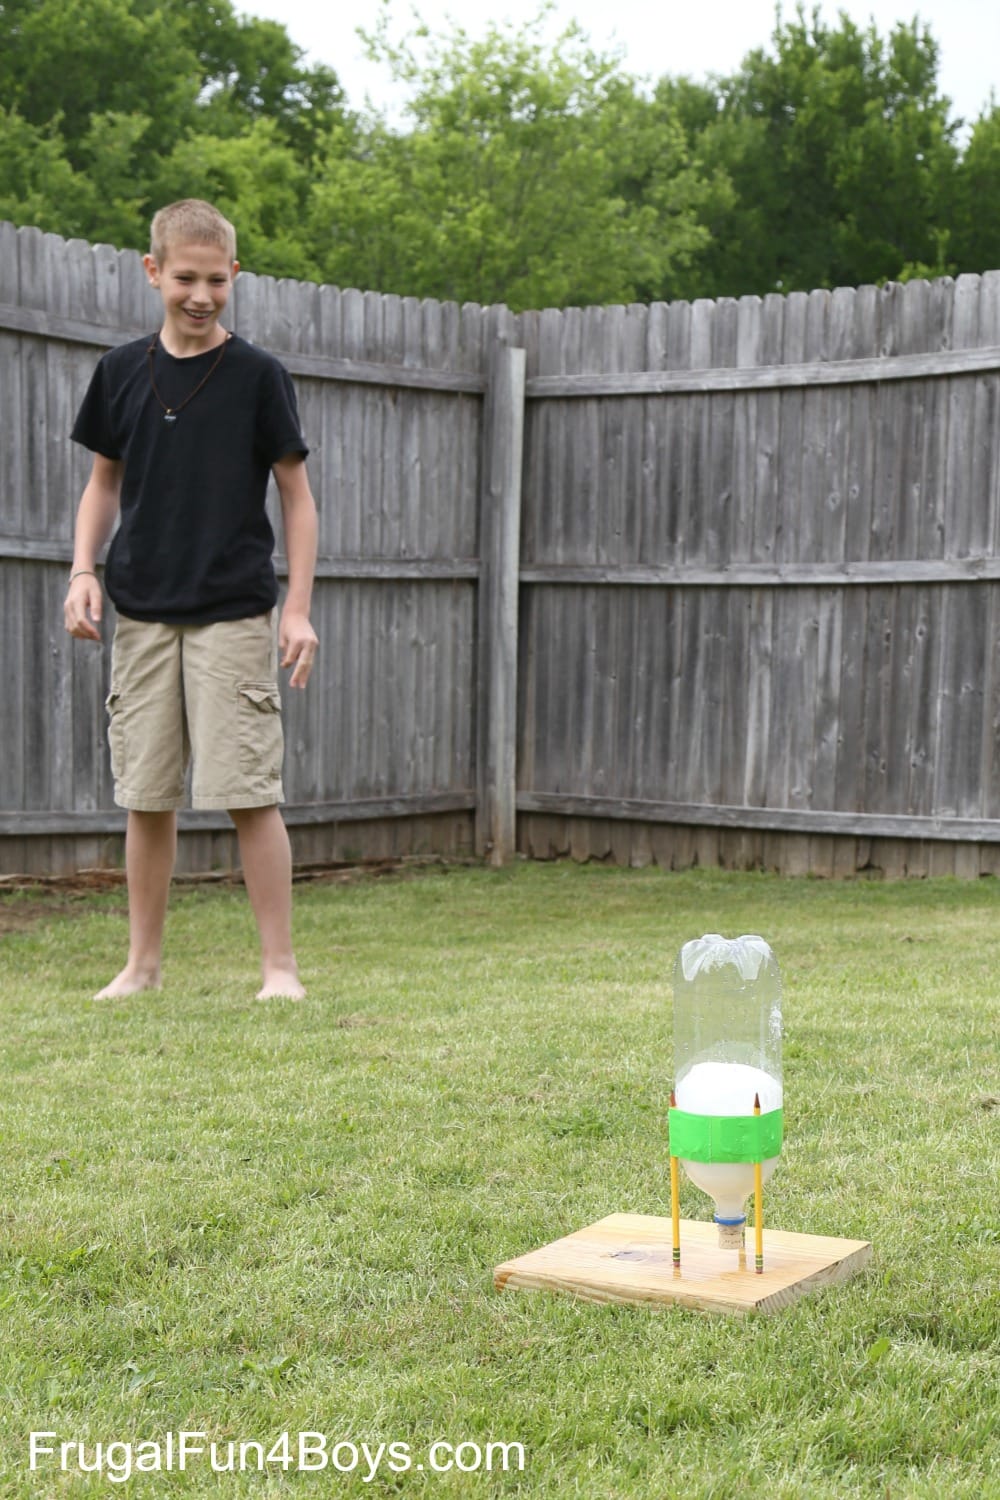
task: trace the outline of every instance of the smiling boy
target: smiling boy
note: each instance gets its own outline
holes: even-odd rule
[[[276,359],[220,325],[238,270],[233,226],[210,203],[185,199],[156,213],[145,270],[163,303],[159,332],[114,348],[100,359],[71,435],[94,453],[92,470],[77,512],[73,566],[64,607],[66,629],[77,638],[99,640],[103,598],[95,562],[118,520],[105,568],[105,585],[117,611],[108,712],[116,803],[129,809],[126,838],[130,941],[127,965],[95,998],[118,998],[160,985],[163,931],[176,848],[176,809],[183,803],[186,766],[193,760],[192,806],[228,810],[237,829],[244,875],[260,936],[263,982],[257,998],[303,995],[291,941],[291,852],[280,811],[282,740],[277,674],[278,650],[293,688],[305,688],[319,643],[309,619],[317,540],[316,510],[305,467],[306,453],[291,378]],[[275,632],[274,538],[264,502],[272,473],[280,496],[289,577],[287,593]]]

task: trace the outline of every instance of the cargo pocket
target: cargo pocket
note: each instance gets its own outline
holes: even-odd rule
[[[124,723],[120,693],[113,687],[106,699],[105,705],[108,716],[108,741],[110,750],[112,773],[115,782],[120,784],[124,781],[126,765]]]
[[[238,685],[239,749],[241,770],[245,777],[280,778],[283,752],[280,694],[275,684],[246,683]]]

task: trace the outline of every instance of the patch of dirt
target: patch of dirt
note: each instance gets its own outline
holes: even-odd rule
[[[15,932],[27,930],[42,921],[48,920],[55,916],[76,915],[69,901],[64,899],[54,899],[5,901],[0,896],[0,936]]]
[[[73,917],[83,915],[87,909],[82,899],[88,895],[120,888],[124,891],[124,872],[112,870],[84,870],[69,876],[54,877],[17,875],[0,877],[0,935],[27,930],[41,922],[57,917]]]
[[[85,914],[84,898],[90,895],[125,889],[125,872],[113,869],[85,869],[66,876],[36,876],[20,875],[0,876],[0,934],[26,930],[39,922],[56,917],[70,917]],[[434,856],[403,856],[377,859],[298,866],[293,871],[294,883],[349,883],[366,878],[391,876],[404,877],[429,869],[445,873],[450,867],[480,864],[476,859],[447,860]],[[243,885],[241,872],[224,871],[173,877],[176,886],[223,885]],[[13,899],[4,899],[9,892]]]
[[[0,875],[0,898],[4,893],[25,891],[75,895],[110,890],[125,884],[125,871],[110,869],[86,869],[68,875],[58,876],[23,875]]]
[[[0,902],[0,936],[30,927],[35,921],[40,919],[39,903],[18,903],[16,909],[12,904]]]
[[[343,883],[365,878],[392,876],[400,877],[432,870],[444,874],[455,868],[481,865],[482,861],[472,858],[444,858],[440,856],[391,856],[384,858],[346,862],[330,862],[322,864],[296,866],[293,873],[294,883]]]

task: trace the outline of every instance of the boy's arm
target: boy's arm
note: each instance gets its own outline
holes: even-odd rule
[[[75,637],[100,641],[99,623],[102,617],[103,597],[100,583],[94,571],[97,558],[112,531],[118,513],[123,463],[95,453],[90,477],[82,495],[77,514],[71,580],[64,604],[64,618],[67,631]]]
[[[280,620],[279,637],[283,666],[293,666],[290,687],[306,688],[319,640],[309,621],[317,549],[318,527],[316,509],[303,456],[294,454],[280,460],[272,466],[282,506],[285,550],[288,564],[288,589]]]

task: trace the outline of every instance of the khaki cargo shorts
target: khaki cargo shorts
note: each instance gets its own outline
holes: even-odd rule
[[[193,761],[191,805],[198,809],[240,809],[269,806],[284,800],[281,776],[283,739],[280,708],[275,611],[256,617],[201,626],[173,626],[118,617],[113,645],[111,685],[107,703],[115,801],[119,806],[144,811],[172,810],[184,805],[187,762]]]

